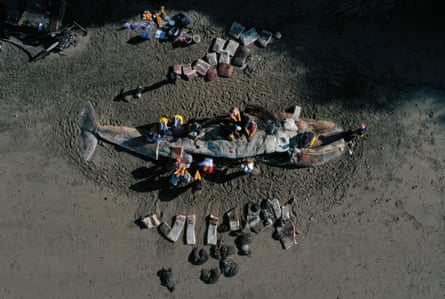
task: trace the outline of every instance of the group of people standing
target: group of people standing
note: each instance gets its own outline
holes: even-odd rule
[[[173,172],[170,178],[170,182],[174,187],[182,184],[191,185],[193,191],[200,191],[202,188],[202,175],[207,175],[213,173],[216,168],[213,158],[205,157],[200,163],[193,164],[181,154],[173,159]],[[188,134],[191,139],[198,140],[202,134],[202,128],[200,124],[195,122],[188,124],[184,123],[184,117],[179,114],[175,114],[171,119],[165,116],[160,117],[156,130],[153,130],[148,133],[147,141],[159,143],[168,136],[175,136]],[[257,133],[257,122],[240,113],[239,107],[234,106],[229,112],[229,120],[227,125],[230,129],[226,137],[230,140],[235,141],[244,133],[248,139]],[[241,171],[247,174],[255,174],[257,167],[255,167],[253,159],[246,159],[240,166]]]

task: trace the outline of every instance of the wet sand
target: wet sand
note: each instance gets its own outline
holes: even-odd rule
[[[160,2],[114,1],[101,7],[104,3],[71,5],[67,13],[89,29],[88,36],[80,39],[76,47],[32,63],[20,49],[4,43],[0,55],[0,228],[2,239],[0,247],[0,298],[251,298],[439,298],[445,295],[443,264],[445,245],[444,227],[445,99],[443,70],[445,66],[443,27],[439,18],[406,12],[379,19],[345,21],[341,26],[322,14],[318,5],[291,1],[288,9],[262,1],[249,4],[235,1],[211,3],[188,0],[165,2],[169,15],[179,12],[187,13],[202,42],[185,48],[173,48],[171,44],[152,40],[134,45],[128,43],[138,32],[117,30],[124,22],[138,19],[138,14],[146,8],[158,8]],[[85,100],[93,102],[100,124],[142,126],[158,121],[159,116],[180,113],[187,119],[199,119],[224,114],[234,105],[260,104],[276,112],[300,104],[303,117],[333,120],[345,128],[354,128],[364,121],[370,128],[369,136],[354,143],[353,153],[311,169],[288,169],[261,164],[261,176],[215,175],[204,180],[204,191],[195,197],[190,190],[172,189],[168,185],[169,174],[163,165],[131,154],[107,143],[100,143],[90,162],[83,162],[78,149],[78,115]],[[234,278],[221,277],[213,286],[199,281],[200,269],[217,266],[217,260],[211,259],[202,266],[191,265],[186,259],[193,248],[181,241],[172,244],[154,230],[141,230],[134,221],[142,215],[154,212],[171,225],[175,214],[197,214],[197,246],[209,249],[204,242],[207,215],[221,216],[232,207],[241,211],[247,201],[278,198],[282,204],[292,199],[292,218],[298,227],[297,245],[285,251],[272,236],[273,230],[269,228],[253,236],[252,256],[234,256],[241,270]],[[206,54],[214,37],[227,38],[227,29],[234,20],[259,30],[280,31],[283,37],[266,48],[251,46],[251,77],[236,67],[232,77],[206,82],[203,78],[162,85],[169,65],[192,62]],[[172,293],[162,286],[156,273],[162,268],[172,268],[177,289]],[[120,90],[132,90],[139,85],[151,87],[140,99],[119,100]],[[227,244],[233,243],[233,236],[220,234]]]

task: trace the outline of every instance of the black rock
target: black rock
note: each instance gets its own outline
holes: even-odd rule
[[[198,250],[198,249],[196,246],[192,251],[189,257],[189,261],[194,265],[201,265],[205,263],[209,258],[209,254],[203,249]]]
[[[161,285],[165,286],[171,292],[173,292],[175,288],[175,285],[172,278],[173,278],[172,272],[170,268],[168,269],[162,269],[157,272],[157,274],[159,277],[161,281]]]
[[[227,277],[231,277],[235,276],[238,272],[238,264],[236,263],[231,259],[223,259],[220,263],[221,272]]]
[[[202,270],[201,273],[200,279],[204,282],[208,284],[214,284],[219,278],[221,273],[220,272],[218,268],[213,268],[209,270],[205,269]]]

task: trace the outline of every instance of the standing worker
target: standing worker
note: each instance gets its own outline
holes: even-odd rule
[[[168,125],[169,121],[170,120],[166,117],[164,116],[159,119],[159,134],[164,135],[168,135],[169,129]]]
[[[174,116],[173,127],[175,129],[181,129],[183,127],[184,121],[183,116],[179,114],[175,114]]]

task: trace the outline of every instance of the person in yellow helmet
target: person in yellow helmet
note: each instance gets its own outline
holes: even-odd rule
[[[159,133],[163,135],[167,135],[169,130],[168,123],[169,125],[169,119],[166,117],[164,116],[159,119]]]
[[[184,121],[183,116],[179,114],[175,114],[174,117],[173,128],[176,129],[181,129],[183,127]]]

